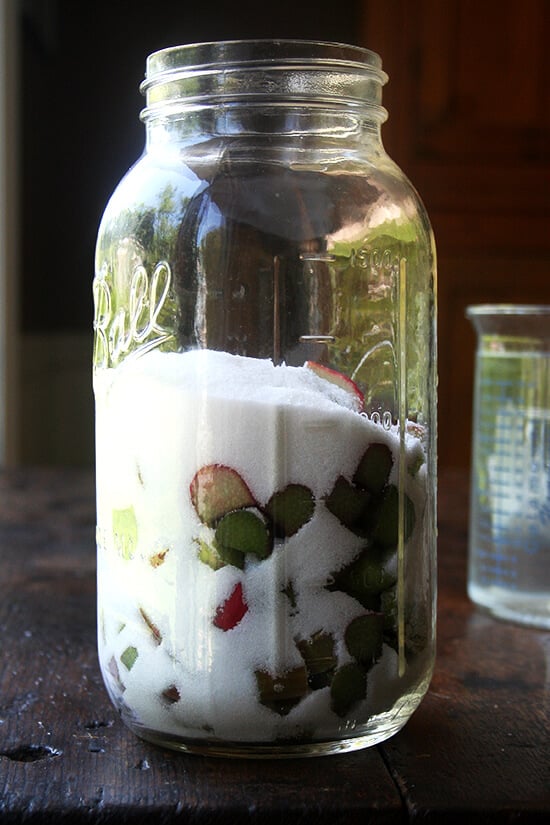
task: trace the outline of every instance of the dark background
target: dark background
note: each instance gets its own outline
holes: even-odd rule
[[[102,211],[117,182],[143,151],[144,128],[138,117],[145,102],[139,91],[148,54],[164,47],[205,40],[283,37],[333,40],[358,43],[360,4],[351,0],[312,4],[282,0],[273,5],[259,2],[187,2],[167,0],[121,2],[105,0],[83,3],[70,0],[31,0],[23,5],[22,22],[22,272],[21,319],[23,332],[92,329],[91,286],[95,238]]]

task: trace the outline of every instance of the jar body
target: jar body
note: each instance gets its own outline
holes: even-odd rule
[[[281,106],[277,112],[256,105],[252,122],[214,106],[199,114],[203,127],[188,129],[189,113],[150,128],[149,150],[118,186],[106,210],[99,233],[96,262],[94,379],[97,431],[98,636],[101,666],[107,688],[126,723],[143,738],[184,750],[223,755],[268,756],[328,753],[372,745],[400,729],[425,694],[433,668],[435,583],[435,344],[433,239],[418,196],[356,115],[346,110],[312,116],[307,105]]]

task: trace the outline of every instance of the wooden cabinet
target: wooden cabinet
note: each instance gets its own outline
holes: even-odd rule
[[[471,418],[475,335],[463,313],[467,304],[487,302],[550,303],[550,49],[550,1],[525,0],[519,5],[511,0],[394,0],[384,3],[368,0],[363,5],[360,43],[379,52],[390,78],[383,97],[391,116],[383,129],[385,147],[418,188],[432,220],[438,251],[439,291],[439,466],[465,466],[470,462]]]

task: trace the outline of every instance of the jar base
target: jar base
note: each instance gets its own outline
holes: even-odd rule
[[[186,727],[174,728],[170,731],[154,728],[142,723],[130,708],[110,694],[124,724],[137,737],[154,745],[185,754],[226,758],[255,759],[287,759],[326,756],[361,750],[380,744],[397,734],[407,723],[422,701],[429,687],[433,671],[434,661],[432,651],[429,658],[417,662],[419,672],[408,692],[397,700],[394,705],[385,710],[374,713],[363,722],[349,720],[325,729],[316,739],[308,735],[280,737],[269,739],[240,739],[224,738]]]
[[[302,742],[256,743],[246,742],[188,739],[132,725],[129,728],[140,738],[154,745],[188,754],[224,758],[257,759],[282,759],[326,756],[345,753],[369,748],[392,737],[404,727],[409,717],[404,718],[400,716],[393,724],[384,725],[362,735],[336,740]]]

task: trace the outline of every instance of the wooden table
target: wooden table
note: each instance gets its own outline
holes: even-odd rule
[[[446,475],[440,479],[438,663],[429,694],[403,731],[384,744],[359,752],[315,759],[280,761],[223,760],[168,752],[140,741],[124,728],[106,696],[99,673],[95,650],[94,490],[92,473],[67,470],[20,470],[0,473],[0,823],[186,823],[190,825],[256,823],[356,825],[418,821],[450,823],[550,822],[550,633],[494,621],[472,607],[465,594],[467,480],[464,475]]]

